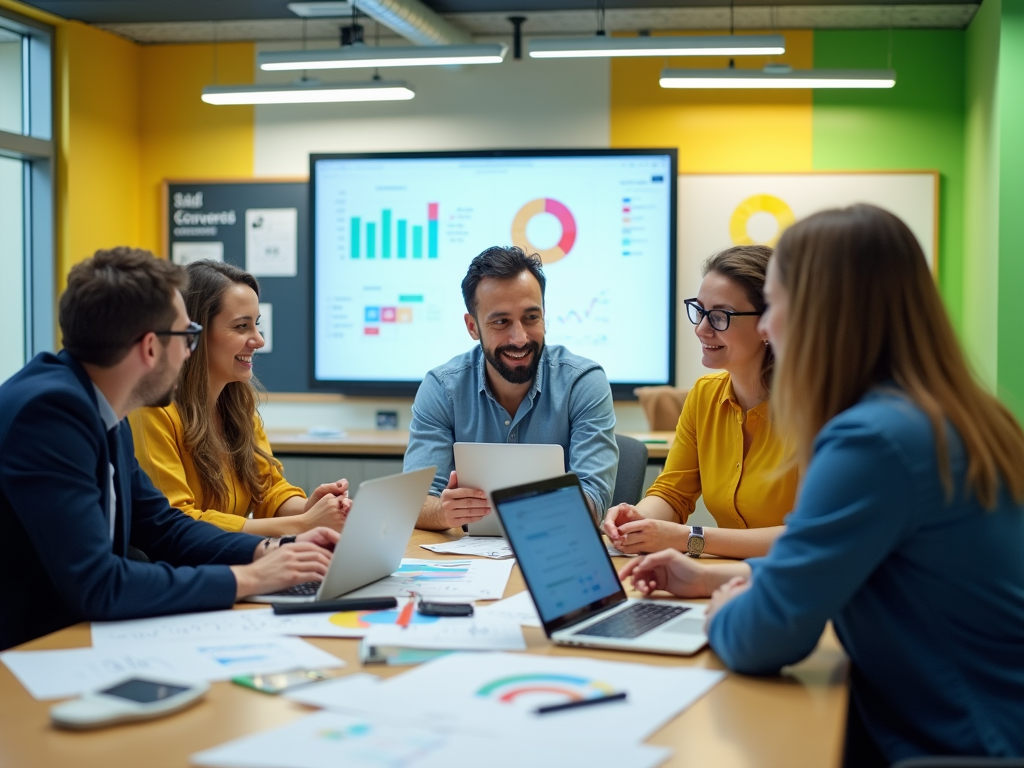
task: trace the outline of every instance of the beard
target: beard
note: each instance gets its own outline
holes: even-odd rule
[[[143,377],[135,387],[132,400],[143,407],[166,407],[172,403],[177,384],[177,374],[172,376],[169,362],[165,356],[160,366]]]
[[[534,380],[538,369],[543,345],[531,340],[526,345],[519,347],[508,345],[489,350],[480,342],[485,358],[503,379],[512,384],[524,384]],[[533,352],[528,365],[511,366],[506,363],[501,356],[503,352],[522,352],[529,350]]]

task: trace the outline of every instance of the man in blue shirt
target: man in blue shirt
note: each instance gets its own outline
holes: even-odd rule
[[[173,510],[137,464],[127,413],[135,407],[169,404],[182,365],[200,340],[201,327],[189,321],[182,295],[187,278],[184,269],[143,251],[120,248],[100,252],[72,268],[59,309],[64,348],[59,354],[41,353],[0,387],[0,525],[4,538],[4,553],[0,560],[0,650],[82,621],[113,620],[231,607],[237,598],[283,589],[305,581],[323,579],[339,534],[324,527],[276,541],[222,530]],[[153,562],[129,559],[130,546],[147,553]]]
[[[418,527],[438,531],[474,522],[489,513],[485,492],[459,487],[454,467],[454,442],[561,444],[565,453],[568,471],[578,474],[594,518],[610,506],[618,457],[614,434],[615,418],[610,387],[603,369],[597,363],[572,354],[560,346],[545,347],[544,294],[546,281],[538,256],[527,256],[521,248],[495,246],[475,257],[462,283],[466,329],[479,346],[428,372],[416,395],[404,468],[408,471],[436,464],[439,470],[420,513]]]

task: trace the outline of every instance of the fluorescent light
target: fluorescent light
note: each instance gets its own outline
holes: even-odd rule
[[[486,44],[452,45],[412,47],[381,47],[356,44],[336,49],[307,51],[263,52],[258,53],[258,64],[262,70],[296,70],[387,67],[502,63],[508,47],[497,43]]]
[[[309,84],[265,85],[209,86],[203,89],[202,100],[207,103],[218,105],[311,103],[404,100],[412,99],[415,94],[405,83],[393,81],[370,81],[351,83],[320,84],[317,80]]]
[[[534,58],[622,57],[649,56],[776,55],[785,53],[785,38],[781,35],[744,36],[738,35],[723,36],[635,37],[610,37],[599,35],[585,38],[535,39],[529,42],[529,55]]]
[[[713,89],[731,88],[736,89],[772,88],[892,88],[896,81],[896,73],[892,70],[803,70],[773,71],[730,69],[713,70],[703,69],[666,69],[661,72],[660,85],[664,88]]]
[[[305,18],[338,18],[352,16],[352,2],[345,1],[343,2],[291,2],[287,4],[287,8],[298,16]]]

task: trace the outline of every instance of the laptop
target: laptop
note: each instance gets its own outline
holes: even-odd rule
[[[708,642],[703,628],[707,606],[673,600],[628,599],[592,518],[577,476],[568,474],[561,477],[491,492],[492,499],[548,637],[556,644],[575,646],[684,655],[696,653]]]
[[[335,550],[327,574],[322,582],[306,582],[276,593],[247,597],[248,601],[266,603],[291,603],[330,600],[390,575],[398,569],[437,468],[429,467],[418,470],[361,482]]]
[[[564,453],[561,445],[553,444],[485,443],[456,442],[453,448],[459,487],[483,490],[488,493],[497,488],[504,488],[560,476],[565,473]],[[505,532],[491,502],[490,514],[463,528],[469,535],[484,536],[504,536]]]

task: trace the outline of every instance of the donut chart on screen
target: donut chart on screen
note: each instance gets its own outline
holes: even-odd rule
[[[576,221],[569,209],[562,202],[549,198],[536,198],[522,206],[513,219],[512,228],[512,241],[530,253],[535,252],[539,254],[544,264],[554,263],[565,257],[573,247],[577,232]],[[558,219],[562,229],[562,236],[555,246],[545,249],[538,249],[530,243],[526,231],[529,221],[535,216],[542,213],[550,213]]]

